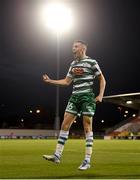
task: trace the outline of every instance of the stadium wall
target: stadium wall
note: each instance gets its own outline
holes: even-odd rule
[[[45,129],[47,130],[37,129],[0,129],[0,139],[39,139],[56,138],[54,139],[58,138],[59,134],[59,130],[49,130]],[[74,131],[70,131],[69,138],[81,139],[85,138],[84,131],[82,130],[72,130]],[[95,132],[94,133],[94,139],[104,139],[104,135],[103,133]]]
[[[30,129],[0,129],[0,137],[1,139],[10,138],[12,139],[17,138],[46,138],[50,137],[57,138],[59,134],[59,130],[46,130],[34,129],[36,130]]]

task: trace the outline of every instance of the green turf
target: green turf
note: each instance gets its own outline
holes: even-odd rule
[[[85,178],[83,179],[91,178],[96,179],[94,178],[104,179],[102,178],[111,179],[119,178],[124,179],[135,178],[140,179],[140,140],[95,140],[94,145],[94,151],[92,159],[92,167],[86,171],[80,171],[76,169],[80,164],[84,156],[84,152],[85,144],[84,140],[68,140],[66,144],[61,164],[54,164],[43,159],[42,156],[44,153],[51,154],[54,149],[56,144],[56,140],[0,140],[0,178],[29,178],[39,179],[56,178],[60,179],[63,178],[65,179],[70,178]]]

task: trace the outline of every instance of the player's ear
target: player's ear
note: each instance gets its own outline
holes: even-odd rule
[[[81,49],[82,53],[85,52],[85,47],[84,47]]]

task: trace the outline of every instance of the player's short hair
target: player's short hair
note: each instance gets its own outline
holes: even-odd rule
[[[81,40],[77,40],[73,42],[76,43],[77,42],[82,44],[86,46],[87,48],[88,46],[88,45],[85,41]]]

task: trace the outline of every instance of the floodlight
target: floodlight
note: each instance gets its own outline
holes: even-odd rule
[[[44,9],[42,13],[44,14],[42,14],[44,21],[44,22],[48,27],[57,32],[62,32],[66,31],[72,27],[73,23],[73,19],[72,14],[70,8],[67,7],[63,4],[58,3],[54,3],[52,4],[48,4]]]

